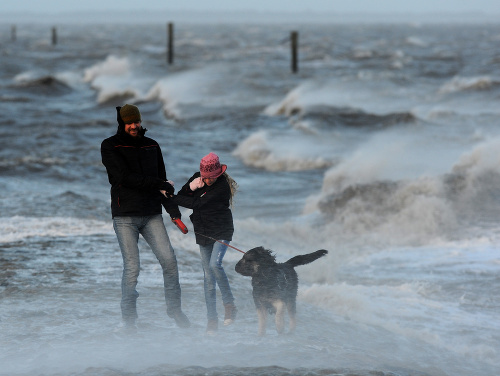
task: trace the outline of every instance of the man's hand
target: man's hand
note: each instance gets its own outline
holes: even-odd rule
[[[173,197],[173,194],[168,194],[167,191],[163,190],[160,190],[161,195],[162,194],[167,198]]]
[[[160,186],[160,192],[161,192],[167,197],[171,197],[174,193],[174,189],[173,185],[171,181],[163,181]],[[163,191],[167,192],[166,193],[166,194],[162,192]]]
[[[188,229],[185,224],[184,224],[180,218],[171,218],[171,221],[178,227],[180,231],[184,234],[188,233]]]

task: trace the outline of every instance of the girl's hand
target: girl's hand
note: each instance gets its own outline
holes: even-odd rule
[[[201,188],[205,185],[201,177],[197,177],[199,178],[196,178],[192,181],[191,181],[189,185],[191,190],[194,191],[197,189]]]

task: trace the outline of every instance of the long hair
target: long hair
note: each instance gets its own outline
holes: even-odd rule
[[[233,199],[238,190],[239,187],[236,181],[226,172],[224,172],[223,175],[228,183],[230,188],[230,206],[233,207]]]

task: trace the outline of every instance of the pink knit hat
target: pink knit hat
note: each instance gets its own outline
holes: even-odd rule
[[[224,164],[220,164],[219,158],[216,154],[211,152],[207,155],[201,159],[200,166],[200,173],[202,178],[217,178],[225,172],[228,166]]]

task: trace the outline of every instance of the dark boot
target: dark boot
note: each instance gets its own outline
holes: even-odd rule
[[[169,317],[173,318],[178,326],[181,328],[189,328],[191,324],[187,316],[183,313],[181,309],[178,309],[167,313]]]
[[[207,335],[215,335],[218,329],[218,320],[209,320],[208,322],[206,331]]]
[[[229,304],[225,305],[225,311],[224,324],[225,326],[230,325],[233,323],[236,317],[237,311],[237,309],[235,305],[231,303],[232,304]]]

